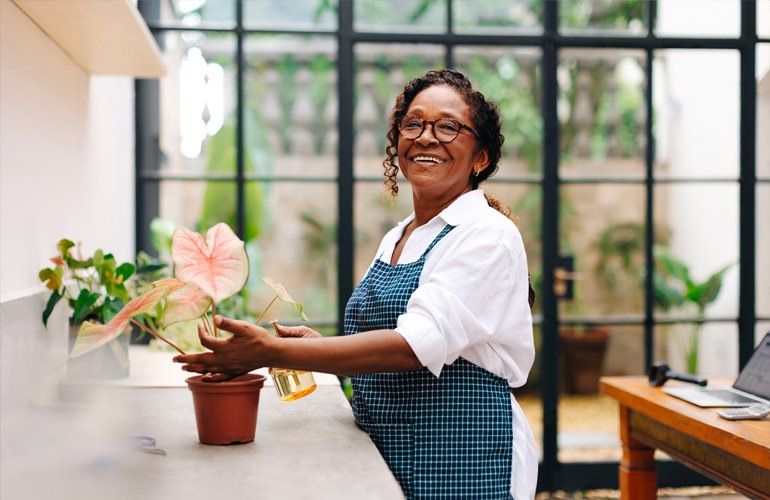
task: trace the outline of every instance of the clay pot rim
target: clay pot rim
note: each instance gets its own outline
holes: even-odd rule
[[[234,389],[239,388],[244,388],[257,385],[261,388],[264,384],[267,378],[265,375],[253,373],[248,373],[230,380],[221,382],[206,382],[202,381],[202,375],[198,375],[189,377],[185,380],[191,390],[194,388],[199,389],[209,389],[214,390],[218,387],[222,389],[226,387]]]

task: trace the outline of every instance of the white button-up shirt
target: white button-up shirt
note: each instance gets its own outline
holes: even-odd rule
[[[422,364],[438,377],[444,365],[453,363],[459,356],[507,380],[512,388],[525,384],[535,356],[531,314],[528,302],[528,275],[526,255],[520,233],[512,221],[488,205],[482,191],[478,189],[461,196],[429,222],[415,229],[407,241],[398,264],[415,262],[447,224],[455,226],[427,255],[419,285],[408,302],[406,313],[399,317],[396,331],[404,337]],[[534,498],[537,475],[538,458],[531,430],[518,403],[512,396],[514,423],[514,454],[511,493],[516,500]],[[376,256],[388,263],[406,225],[414,218],[413,213],[384,236]]]

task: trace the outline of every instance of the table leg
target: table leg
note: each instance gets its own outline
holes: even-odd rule
[[[654,449],[634,439],[631,435],[629,416],[629,409],[625,407],[620,407],[620,431],[623,450],[623,454],[619,469],[619,479],[621,499],[626,500],[644,500],[657,498],[657,476],[654,458]]]

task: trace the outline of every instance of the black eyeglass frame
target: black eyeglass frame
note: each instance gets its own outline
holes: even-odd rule
[[[430,124],[432,134],[440,143],[450,143],[454,141],[463,129],[465,129],[471,132],[476,139],[478,137],[474,129],[459,121],[453,118],[441,118],[434,120],[425,120],[419,117],[412,115],[405,115],[396,121],[396,126],[401,136],[408,140],[415,140],[421,136],[424,133],[426,124]],[[443,140],[436,135],[436,123],[443,122],[450,122],[457,125],[457,132],[450,140]],[[402,129],[402,125],[406,119],[419,121],[421,125],[419,133],[413,137],[407,137]]]

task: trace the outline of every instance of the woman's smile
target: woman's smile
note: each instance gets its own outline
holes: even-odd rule
[[[416,163],[426,167],[431,167],[439,165],[444,164],[447,160],[441,158],[435,155],[423,154],[417,154],[409,159],[414,163]]]

